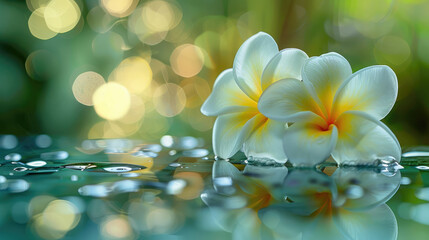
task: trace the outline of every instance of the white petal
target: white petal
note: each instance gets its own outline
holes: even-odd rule
[[[285,131],[283,142],[286,155],[292,164],[297,165],[315,165],[325,160],[329,157],[337,142],[338,132],[336,126],[331,125],[329,129],[325,131],[320,129],[319,124],[315,122],[296,122]],[[324,120],[318,119],[316,121],[322,121]]]
[[[396,240],[398,232],[398,227],[395,216],[391,210],[385,203],[379,206],[368,211],[356,212],[351,212],[346,210],[340,209],[337,216],[334,220],[336,224],[343,233],[351,239],[380,240],[378,239],[389,240]]]
[[[269,118],[281,121],[293,122],[302,120],[311,117],[316,117],[313,115],[317,114],[321,115],[322,113],[319,107],[306,88],[303,82],[296,79],[283,79],[285,80],[280,80],[274,83],[266,89],[260,98],[258,104],[258,108],[260,112]]]
[[[335,99],[335,110],[339,113],[349,110],[353,110],[362,111],[374,116],[379,120],[385,117],[391,110],[396,100],[398,91],[398,84],[396,76],[392,69],[387,66],[371,66],[363,69],[353,74],[350,78],[346,80],[340,88]]]
[[[274,56],[269,62],[265,68],[262,74],[262,88],[263,90],[273,83],[279,80],[289,78],[293,78],[301,80],[301,70],[304,63],[308,58],[307,54],[301,50],[292,48],[288,48],[281,51]]]
[[[278,162],[285,163],[287,159],[284,153],[282,141],[283,135],[286,128],[284,122],[279,122],[274,120],[270,120],[261,114],[258,114],[258,120],[262,123],[257,129],[253,131],[252,135],[244,142],[243,151],[247,157],[266,158],[272,159]]]
[[[234,59],[233,68],[235,79],[238,85],[248,96],[256,101],[262,92],[261,81],[262,73],[264,68],[274,55],[278,53],[278,47],[274,39],[266,33],[261,32],[254,35],[245,41],[239,49]]]
[[[220,74],[216,80],[214,84],[213,90],[211,94],[204,103],[201,108],[201,112],[205,115],[210,116],[216,116],[227,113],[243,111],[250,107],[256,107],[256,102],[248,97],[238,86],[235,81],[233,75],[232,69],[227,69]]]
[[[241,112],[239,113],[231,113],[222,115],[217,118],[214,125],[213,130],[213,148],[215,155],[216,155],[222,158],[228,158],[232,156],[241,149],[244,142],[250,135],[252,130],[256,127],[254,125],[256,120],[255,116],[258,112]]]
[[[388,156],[392,156],[398,161],[400,161],[401,155],[401,149],[398,141],[390,129],[377,119],[363,112],[355,111],[349,111],[342,114],[338,119],[336,123],[339,132],[338,141],[335,149],[332,154],[333,158],[339,163],[353,162],[356,163],[364,163],[373,162],[375,159]]]
[[[332,104],[335,94],[342,83],[344,81],[352,74],[352,70],[347,60],[339,54],[331,52],[331,53],[324,54],[318,57],[312,57],[304,64],[302,72],[304,82],[309,89],[310,93],[314,96],[315,100],[323,106],[328,114],[331,110]]]

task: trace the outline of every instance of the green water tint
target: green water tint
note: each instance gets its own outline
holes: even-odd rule
[[[41,147],[27,139],[21,140],[15,148],[1,150],[0,173],[0,227],[3,231],[0,239],[202,239],[262,239],[407,239],[412,232],[414,239],[425,239],[429,231],[429,164],[429,151],[424,147],[408,149],[405,153],[400,165],[388,158],[379,159],[374,165],[337,167],[334,163],[328,161],[314,168],[295,168],[289,165],[274,164],[268,160],[245,159],[239,154],[229,161],[215,159],[200,139],[189,137],[184,138],[167,136],[161,140],[161,144],[147,144],[137,140],[118,139],[110,140],[87,140],[80,143],[58,139]]]

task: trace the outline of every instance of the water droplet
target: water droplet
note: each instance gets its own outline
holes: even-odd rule
[[[181,165],[182,164],[178,163],[174,162],[176,163],[170,163],[169,166],[174,167],[180,167]]]
[[[76,175],[72,175],[71,177],[71,181],[76,182],[74,181],[78,181],[78,176]]]
[[[409,185],[411,183],[411,179],[407,177],[402,177],[400,183],[402,185]]]
[[[364,191],[363,188],[357,185],[351,185],[347,188],[346,192],[346,196],[350,199],[356,199],[360,198],[364,195]]]
[[[175,150],[171,150],[170,152],[169,150],[169,155],[172,156],[176,154],[178,152]]]
[[[416,166],[417,169],[422,170],[429,170],[429,166]]]
[[[11,179],[6,182],[7,184],[7,190],[10,192],[14,193],[18,193],[23,192],[29,189],[30,184],[26,181],[22,179]]]
[[[402,156],[403,157],[407,158],[410,157],[428,157],[429,155],[429,151],[408,151],[410,152],[403,153]]]
[[[82,163],[66,164],[61,167],[76,170],[94,172],[101,172],[120,173],[134,171],[144,169],[147,167],[143,166],[130,164],[118,163],[104,163],[101,162],[97,163]]]
[[[106,197],[110,191],[106,186],[102,185],[88,185],[81,187],[78,189],[78,193],[83,196],[102,197]]]
[[[134,173],[133,172],[129,173],[125,173],[120,176],[127,177],[138,177],[142,175],[138,173]]]
[[[11,149],[15,148],[18,144],[18,139],[13,135],[0,135],[0,148],[5,149]]]
[[[148,151],[138,151],[131,154],[132,155],[138,157],[145,157],[154,158],[158,156],[158,154],[154,152]]]
[[[13,171],[21,172],[26,171],[29,169],[25,167],[17,167],[13,169],[15,170]]]
[[[57,151],[53,152],[46,152],[41,154],[40,157],[45,160],[63,160],[68,158],[69,156],[68,152],[64,151]]]
[[[7,179],[5,179],[7,178],[1,175],[0,176],[0,183],[2,183],[6,182]]]
[[[123,166],[117,166],[113,167],[107,167],[103,168],[104,170],[108,172],[119,173],[132,171],[133,169],[129,167]]]
[[[35,143],[37,147],[42,148],[48,148],[52,143],[52,138],[47,135],[44,134],[36,136]]]
[[[32,167],[41,167],[46,165],[47,163],[44,161],[32,161],[25,164]]]
[[[207,156],[209,153],[210,152],[206,149],[194,149],[190,150],[186,150],[182,152],[183,156],[190,157],[198,158]]]
[[[187,185],[185,180],[181,179],[175,179],[171,181],[167,184],[166,190],[167,194],[176,195],[181,193],[186,186]]]
[[[145,144],[139,148],[141,149],[139,150],[143,151],[160,152],[162,150],[162,146],[158,144]]]
[[[168,148],[183,149],[191,149],[195,148],[204,144],[202,139],[198,139],[194,137],[190,136],[180,137],[175,137],[168,135],[166,135],[162,137],[160,141],[163,146]]]
[[[19,153],[11,153],[7,155],[3,158],[7,161],[20,161],[22,157],[21,156]]]

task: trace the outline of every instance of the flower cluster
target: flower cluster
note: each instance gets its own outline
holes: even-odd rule
[[[270,35],[261,32],[247,39],[237,52],[232,68],[221,73],[216,80],[211,94],[201,108],[202,113],[208,116],[217,116],[213,130],[213,148],[216,155],[222,158],[229,158],[241,149],[248,157],[269,158],[281,163],[288,160],[297,165],[311,165],[319,163],[331,157],[339,163],[352,162],[367,162],[379,158],[390,156],[399,161],[401,150],[399,143],[394,134],[381,121],[391,110],[396,100],[398,89],[396,74],[388,66],[371,66],[353,73],[350,65],[346,59],[337,53],[329,53],[309,58],[306,53],[298,49],[286,49],[279,51],[276,42]]]

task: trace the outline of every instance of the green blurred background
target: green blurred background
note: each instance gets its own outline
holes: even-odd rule
[[[428,78],[429,74],[429,2],[422,0],[315,0],[311,1],[209,0],[144,0],[0,0],[0,132],[22,136],[45,133],[56,136],[70,136],[78,138],[136,138],[155,141],[165,134],[202,136],[209,139],[214,119],[203,116],[198,109],[209,94],[216,76],[225,69],[231,67],[236,51],[245,39],[260,31],[268,32],[278,42],[280,49],[292,47],[302,49],[311,57],[331,51],[338,52],[347,58],[355,71],[370,65],[386,64],[396,72],[399,82],[399,97],[391,113],[384,121],[397,136],[403,147],[429,144],[428,114],[429,110]]]

